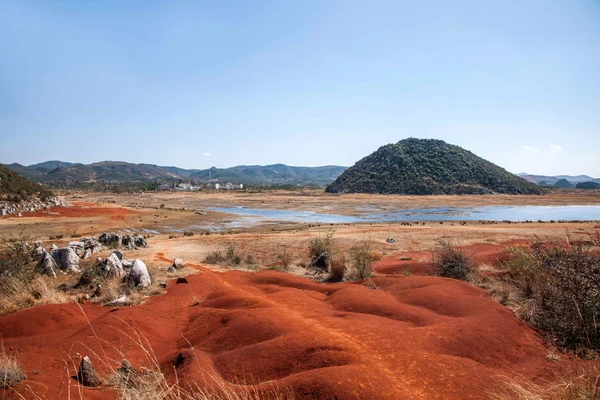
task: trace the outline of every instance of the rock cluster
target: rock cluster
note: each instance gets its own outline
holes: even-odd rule
[[[140,235],[124,235],[117,233],[102,233],[99,238],[99,242],[105,245],[113,247],[121,247],[125,249],[135,249],[139,247],[149,247],[144,237]]]
[[[49,252],[43,247],[41,242],[36,242],[34,250],[40,257],[37,267],[39,272],[44,275],[56,277],[56,269],[65,273],[71,272],[80,273],[79,257],[72,247],[58,248],[54,244]]]
[[[47,210],[55,206],[65,206],[64,202],[56,198],[52,198],[48,200],[43,202],[38,200],[38,201],[23,202],[19,203],[7,202],[6,201],[0,202],[0,216],[4,216],[14,214],[22,217],[22,212],[34,212],[42,209]]]

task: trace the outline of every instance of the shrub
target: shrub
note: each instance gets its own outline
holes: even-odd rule
[[[244,255],[238,251],[237,247],[232,243],[228,243],[223,254],[223,252],[219,250],[210,253],[204,258],[204,263],[211,264],[217,264],[232,265],[236,266],[241,265],[245,258],[247,260],[249,256],[253,263],[253,259],[251,255],[244,257]]]
[[[317,269],[323,271],[328,271],[333,248],[333,232],[329,232],[323,237],[320,236],[312,239],[309,244],[309,252],[310,262],[309,266]]]
[[[432,253],[432,262],[437,276],[445,277],[467,281],[471,276],[473,269],[473,264],[471,256],[467,255],[458,247],[444,241],[440,240],[437,248]]]
[[[282,268],[287,270],[291,264],[292,262],[292,255],[288,250],[286,245],[281,245],[282,250],[277,252],[276,256]]]
[[[346,271],[346,263],[345,254],[340,254],[342,255],[337,255],[331,259],[329,272],[329,276],[328,281],[333,282],[339,282],[343,281]]]
[[[220,251],[213,251],[206,256],[203,262],[207,264],[218,264],[224,261],[225,259],[221,253]]]
[[[530,323],[546,332],[561,346],[574,350],[583,348],[600,349],[600,333],[597,322],[600,318],[600,255],[597,251],[592,251],[589,246],[581,242],[572,243],[542,242],[538,240],[528,249],[511,249],[513,257],[506,265],[510,278],[515,286],[521,290],[521,294],[529,306],[529,312],[523,317]]]
[[[355,275],[357,279],[364,279],[370,277],[372,273],[372,262],[375,261],[375,257],[371,253],[371,240],[362,240],[359,244],[355,246],[350,249],[351,263],[351,267],[353,268]]]
[[[190,231],[185,231],[183,234],[184,237],[189,237],[194,236],[194,232]]]

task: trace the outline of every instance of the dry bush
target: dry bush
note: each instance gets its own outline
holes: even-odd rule
[[[375,258],[371,252],[371,241],[369,238],[368,240],[364,240],[350,249],[351,267],[353,270],[353,274],[356,279],[364,279],[369,278],[372,274],[372,264],[375,260]]]
[[[309,266],[321,271],[328,271],[333,249],[333,236],[334,232],[329,232],[323,237],[320,236],[312,239],[309,244],[309,254],[310,262]]]
[[[233,266],[238,266],[245,261],[248,265],[252,264],[254,260],[251,254],[244,254],[240,252],[236,246],[232,243],[228,243],[225,248],[224,251],[220,250],[213,251],[206,256],[203,262],[207,264],[215,264]],[[250,260],[250,263],[247,261]]]
[[[207,255],[203,261],[203,263],[210,264],[219,264],[225,261],[225,258],[220,251],[217,250],[212,252]]]
[[[528,322],[546,332],[560,346],[575,350],[587,349],[600,350],[600,332],[597,322],[600,318],[600,254],[581,242],[570,243],[542,242],[538,240],[529,249],[523,248],[511,249],[512,258],[505,266],[509,274],[509,281],[521,291],[522,301],[527,307],[524,317]]]
[[[337,254],[330,260],[330,265],[328,281],[331,282],[339,282],[343,281],[347,269],[346,264],[346,259],[344,254]]]
[[[7,389],[22,381],[26,378],[23,368],[15,356],[7,353],[3,344],[1,347],[2,352],[0,355],[0,389]]]
[[[280,265],[282,270],[287,270],[292,263],[293,259],[291,252],[289,252],[287,246],[284,244],[280,246],[281,249],[276,252],[276,256]]]
[[[464,253],[462,249],[447,242],[440,240],[438,243],[438,247],[432,251],[432,262],[435,270],[435,274],[438,276],[462,280],[465,281],[469,280],[474,268],[471,256]]]

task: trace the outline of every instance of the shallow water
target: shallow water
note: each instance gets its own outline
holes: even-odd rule
[[[449,207],[401,209],[390,211],[367,211],[363,209],[357,216],[348,216],[307,211],[262,209],[256,209],[241,207],[219,207],[209,208],[209,210],[237,215],[244,218],[240,221],[244,225],[269,221],[306,223],[343,223],[376,222],[429,221],[509,221],[513,222],[524,221],[550,221],[554,220],[579,221],[600,221],[600,205],[574,205],[572,206],[493,206],[462,208]]]

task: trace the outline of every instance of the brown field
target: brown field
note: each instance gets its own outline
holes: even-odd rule
[[[581,364],[571,356],[563,356],[559,362],[548,356],[552,348],[543,338],[485,291],[463,282],[431,276],[430,251],[440,239],[458,244],[475,257],[477,264],[491,270],[506,258],[505,247],[530,241],[536,236],[545,239],[585,238],[600,228],[597,223],[451,223],[427,222],[423,224],[382,223],[378,224],[272,224],[183,237],[182,233],[150,234],[148,248],[125,252],[127,257],[144,259],[152,274],[168,283],[166,289],[135,306],[113,309],[89,302],[41,305],[0,317],[0,335],[4,346],[18,357],[29,377],[13,389],[3,391],[3,398],[119,398],[118,393],[105,380],[126,356],[134,366],[149,368],[148,348],[169,382],[178,382],[184,391],[193,392],[200,386],[212,387],[218,384],[234,392],[248,390],[261,394],[277,390],[301,399],[486,399],[508,379],[530,380],[549,387],[554,376]],[[405,196],[327,195],[312,191],[302,192],[228,193],[150,193],[127,195],[77,193],[65,195],[70,206],[0,220],[0,234],[28,233],[44,241],[64,245],[74,237],[97,236],[104,231],[166,226],[183,230],[191,225],[208,225],[234,220],[235,216],[213,212],[198,216],[193,210],[222,205],[303,210],[352,215],[363,205],[383,210],[407,207],[447,206],[600,204],[599,192],[566,191],[544,196]],[[308,263],[308,241],[333,231],[337,249],[343,252],[363,240],[370,239],[373,251],[383,258],[374,264],[374,277],[364,281],[327,284],[315,282],[301,265]],[[203,264],[204,257],[231,244],[242,254],[253,256],[254,264],[231,268]],[[83,389],[72,377],[79,356],[89,355],[105,383],[98,389]],[[175,257],[183,258],[192,269],[187,284],[177,284],[165,271]],[[282,248],[291,254],[291,266],[285,271],[277,271]],[[397,243],[385,242],[391,236]]]

